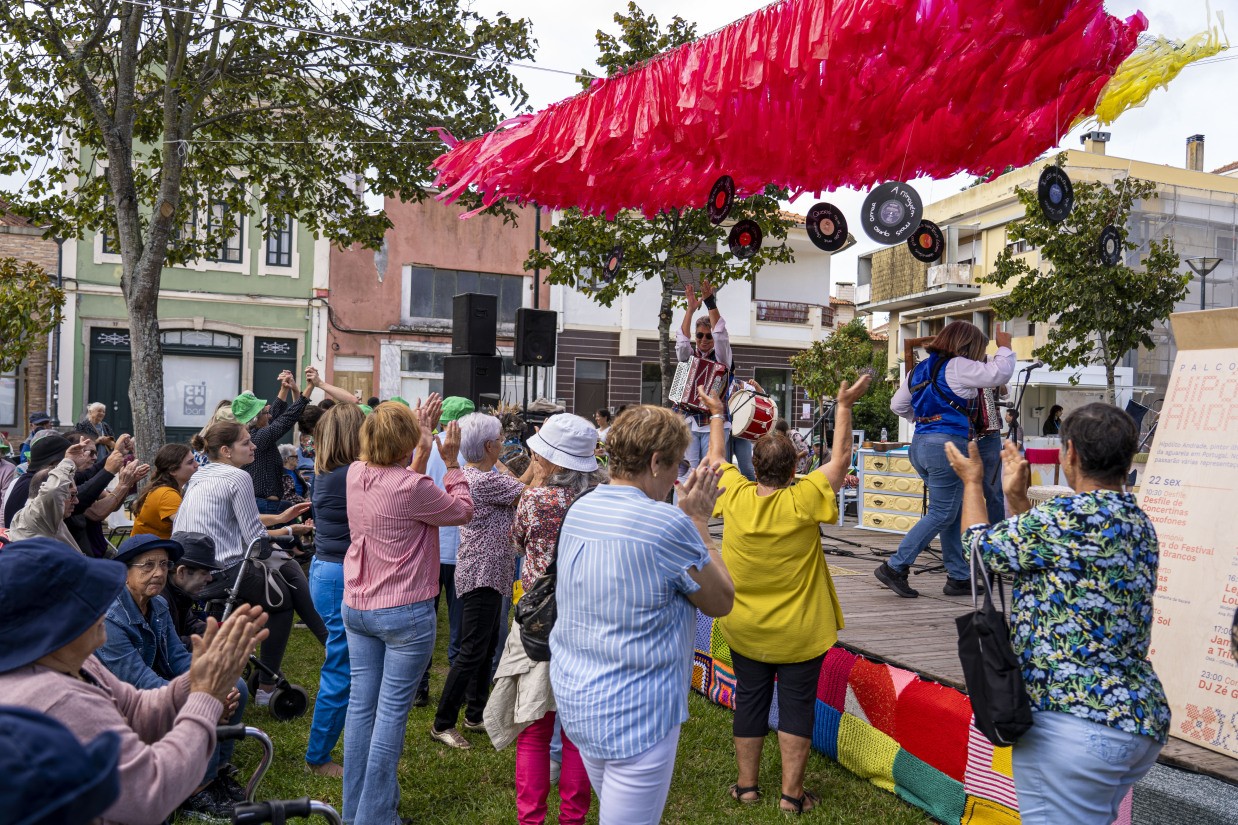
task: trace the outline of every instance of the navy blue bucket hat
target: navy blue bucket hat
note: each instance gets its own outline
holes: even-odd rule
[[[121,737],[113,731],[105,731],[84,746],[61,722],[41,713],[20,707],[0,707],[0,777],[0,806],[4,821],[20,825],[60,825],[93,821],[113,805],[120,795],[119,761]]]
[[[114,559],[127,565],[137,557],[144,553],[158,549],[165,550],[170,561],[174,564],[180,559],[184,551],[183,546],[176,540],[165,539],[152,534],[137,534],[126,538],[119,546]]]
[[[0,550],[0,629],[0,674],[28,665],[79,637],[100,619],[125,586],[127,567],[112,560],[89,558],[55,539],[40,537],[9,543]]]

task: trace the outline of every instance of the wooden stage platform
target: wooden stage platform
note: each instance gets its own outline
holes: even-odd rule
[[[859,529],[853,526],[836,527],[827,525],[823,529],[823,546],[842,605],[846,627],[840,633],[840,643],[871,658],[885,661],[966,692],[958,654],[955,618],[970,609],[970,597],[947,597],[941,592],[946,580],[944,571],[910,575],[910,584],[921,593],[918,599],[903,599],[883,587],[871,573],[897,547],[901,535]],[[1201,773],[1238,785],[1238,761],[1172,737],[1162,752],[1159,762],[1174,768]],[[928,561],[927,554],[922,554],[920,561]],[[835,555],[836,551],[855,555]]]

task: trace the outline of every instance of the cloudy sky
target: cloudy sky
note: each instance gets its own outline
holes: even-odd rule
[[[1232,105],[1232,92],[1238,80],[1238,0],[1211,0],[1212,25],[1220,13],[1225,19],[1235,48],[1221,56],[1235,58],[1186,68],[1167,90],[1156,91],[1145,107],[1127,113],[1107,129],[1113,134],[1108,154],[1167,165],[1183,165],[1186,137],[1197,133],[1206,135],[1205,168],[1210,169],[1238,160],[1238,109]],[[510,15],[529,18],[539,44],[535,62],[542,66],[576,71],[586,67],[596,72],[594,34],[600,27],[612,32],[618,30],[611,18],[616,11],[626,11],[627,0],[473,0],[474,9],[489,16],[501,10]],[[1185,38],[1209,28],[1208,8],[1203,0],[1112,0],[1106,4],[1110,13],[1123,18],[1141,10],[1149,20],[1148,34]],[[664,23],[676,14],[698,25],[698,32],[706,33],[765,5],[759,0],[638,0],[638,5]],[[530,96],[530,105],[537,109],[578,92],[573,78],[534,70],[514,69]],[[856,233],[862,242],[854,248],[835,257],[832,267],[834,281],[854,280],[856,255],[875,247],[862,233]],[[922,180],[915,183],[926,204],[958,191],[969,177],[940,181]],[[843,191],[829,197],[849,215],[857,214],[864,193]],[[1082,127],[1067,135],[1060,148],[1079,148],[1079,135],[1088,129]],[[810,197],[794,205],[802,215],[812,203]]]

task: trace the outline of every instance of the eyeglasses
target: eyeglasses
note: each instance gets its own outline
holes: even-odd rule
[[[165,560],[161,561],[147,561],[130,565],[144,573],[150,573],[157,569],[164,571],[170,570],[172,564],[170,560]]]
[[[712,340],[713,337],[711,333],[699,332],[696,335],[696,339],[699,340],[705,339]]]

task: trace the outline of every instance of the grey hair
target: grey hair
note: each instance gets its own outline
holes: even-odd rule
[[[489,441],[499,441],[501,432],[501,423],[496,416],[485,413],[474,412],[464,416],[458,421],[461,432],[461,440],[459,452],[466,462],[475,463],[485,459],[485,444]]]
[[[101,402],[93,402],[88,405],[87,410],[88,412],[93,411],[99,409],[106,411],[107,405]]]
[[[694,329],[704,328],[711,329],[713,325],[709,316],[708,315],[698,316],[695,322]]]
[[[577,497],[600,484],[607,483],[610,476],[604,467],[599,466],[597,470],[590,472],[579,471],[561,468],[549,476],[544,483],[546,487],[562,488],[570,492],[573,498]]]
[[[279,444],[278,449],[281,460],[285,462],[290,458],[295,457],[297,453],[297,447],[291,444]]]

